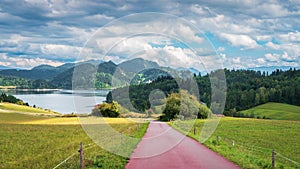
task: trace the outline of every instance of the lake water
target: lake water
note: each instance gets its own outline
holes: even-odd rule
[[[106,96],[109,90],[84,91],[62,90],[32,90],[28,91],[20,90],[12,90],[4,93],[11,94],[27,103],[31,106],[35,105],[44,109],[50,109],[57,112],[64,114],[68,114],[73,112],[76,113],[91,113],[91,111],[95,105],[103,102],[106,98]]]

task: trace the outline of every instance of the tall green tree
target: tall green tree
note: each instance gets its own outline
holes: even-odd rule
[[[164,114],[161,118],[162,120],[167,121],[173,120],[177,118],[191,119],[198,118],[207,118],[210,113],[210,111],[206,106],[201,104],[197,99],[197,98],[189,93],[185,90],[180,90],[180,92],[178,93],[172,93],[167,97],[165,103],[166,101],[165,107],[163,113]]]

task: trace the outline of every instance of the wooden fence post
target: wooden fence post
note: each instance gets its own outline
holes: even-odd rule
[[[196,128],[194,126],[194,131],[193,132],[195,136],[196,133]]]
[[[83,169],[84,169],[84,158],[83,145],[81,141],[80,146],[79,152],[80,154],[80,168]]]
[[[275,169],[275,157],[276,153],[274,149],[272,151],[272,169]]]

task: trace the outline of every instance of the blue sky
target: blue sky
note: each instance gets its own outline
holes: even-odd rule
[[[268,0],[264,1],[248,0],[222,0],[206,1],[202,0],[181,2],[172,0],[152,1],[121,0],[101,1],[88,0],[84,1],[68,0],[31,0],[21,1],[1,0],[0,5],[0,65],[12,67],[29,68],[42,64],[57,66],[67,62],[74,62],[80,60],[79,55],[87,41],[91,39],[100,28],[115,20],[134,13],[151,12],[165,13],[184,19],[192,24],[203,33],[200,38],[207,38],[212,44],[224,67],[231,68],[244,68],[264,66],[283,66],[300,67],[300,0]],[[120,62],[127,58],[145,55],[146,60],[155,55],[165,56],[165,61],[154,60],[164,65],[169,64],[176,67],[193,66],[194,61],[190,59],[191,51],[185,48],[185,45],[165,37],[147,35],[146,37],[137,37],[129,39],[118,46],[110,56],[99,56],[93,59],[110,60]],[[113,43],[117,41],[121,32],[128,31],[133,32],[147,29],[147,25],[159,25],[163,28],[173,24],[163,17],[157,17],[155,21],[141,18],[143,22],[138,26],[131,23],[115,25],[110,25],[109,29],[100,31],[102,38],[95,51],[102,53],[107,52]],[[191,31],[184,26],[176,28],[169,27],[174,32],[180,33],[184,40],[197,40],[198,32]],[[105,33],[113,36],[107,38]],[[210,51],[206,51],[208,56]]]

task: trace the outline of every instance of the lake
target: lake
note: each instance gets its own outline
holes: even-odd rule
[[[66,90],[10,90],[5,92],[5,93],[13,95],[18,98],[24,101],[24,102],[28,102],[30,106],[36,105],[34,106],[40,107],[44,109],[48,109],[64,114],[68,114],[73,112],[76,113],[91,113],[91,111],[95,105],[101,103],[106,100],[106,95],[111,90],[100,90],[90,91],[84,90],[80,91]]]

